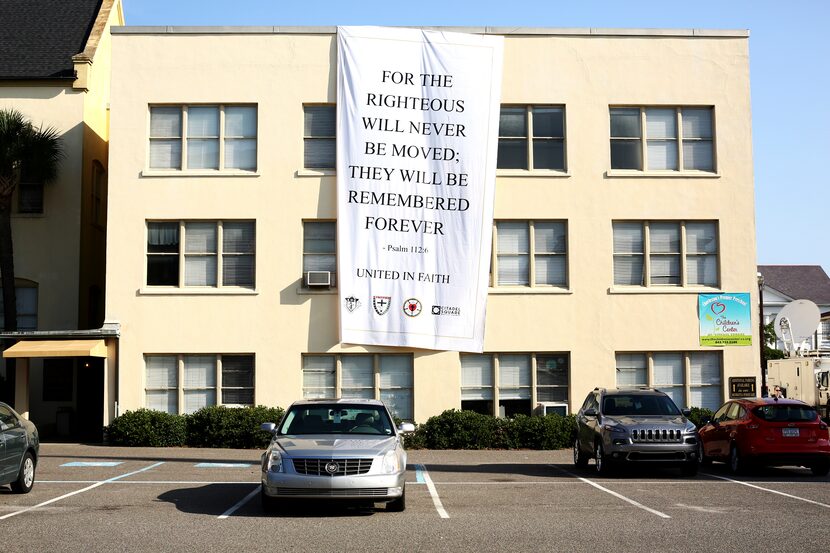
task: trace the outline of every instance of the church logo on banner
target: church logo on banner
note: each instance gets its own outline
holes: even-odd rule
[[[411,29],[372,27],[338,27],[337,153],[338,287],[341,296],[340,337],[343,343],[482,352],[491,248],[504,37]],[[361,298],[372,298],[372,310],[359,309]],[[389,309],[393,298],[408,298],[399,309]],[[431,317],[419,317],[425,304]]]

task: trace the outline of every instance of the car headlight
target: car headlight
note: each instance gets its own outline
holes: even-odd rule
[[[686,425],[684,429],[684,432],[688,434],[692,434],[696,432],[697,428],[695,424],[691,421],[687,420]]]
[[[280,452],[276,448],[271,450],[270,454],[267,458],[266,465],[266,471],[271,472],[283,472],[283,461]]]
[[[389,451],[383,456],[382,469],[384,473],[390,474],[398,472],[400,469],[399,457],[398,456],[396,450]]]
[[[625,434],[627,431],[624,426],[616,425],[606,424],[601,427],[607,431],[618,434]]]

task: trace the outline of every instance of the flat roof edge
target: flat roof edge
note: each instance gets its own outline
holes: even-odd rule
[[[568,28],[503,27],[499,26],[487,27],[421,26],[414,27],[406,26],[398,26],[402,28],[414,28],[455,32],[466,32],[471,34],[557,36],[672,37],[739,38],[749,38],[749,30],[683,29]],[[113,35],[174,35],[179,34],[183,35],[260,34],[291,34],[332,35],[336,33],[336,26],[114,26],[110,28]]]

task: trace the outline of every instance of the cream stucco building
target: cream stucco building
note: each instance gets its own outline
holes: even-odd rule
[[[118,412],[148,407],[183,413],[212,403],[286,405],[304,396],[378,397],[389,402],[401,417],[421,422],[446,409],[463,407],[496,414],[529,413],[541,404],[574,411],[594,386],[651,385],[667,390],[681,405],[715,407],[727,396],[730,376],[759,376],[748,34],[744,31],[461,28],[455,31],[505,35],[505,52],[491,284],[488,301],[484,355],[348,345],[339,342],[335,244],[334,103],[336,96],[336,28],[243,28],[113,27],[106,319],[121,326],[117,355]],[[699,346],[698,294],[751,293],[753,346],[705,347]],[[310,285],[305,276],[310,269],[332,272],[331,287]]]

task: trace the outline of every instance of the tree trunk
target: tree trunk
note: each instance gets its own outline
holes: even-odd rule
[[[17,314],[13,246],[10,217],[11,205],[11,195],[0,195],[0,283],[3,295],[4,331],[17,331]]]

